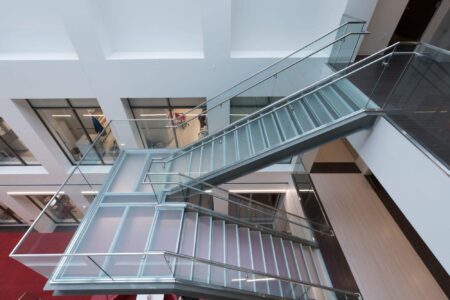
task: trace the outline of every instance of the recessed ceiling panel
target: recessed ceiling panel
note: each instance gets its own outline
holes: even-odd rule
[[[158,53],[164,56],[164,53],[188,52],[203,52],[202,33],[202,27],[201,4],[200,0],[185,1],[181,0],[129,0],[125,1],[115,0],[97,0],[100,14],[105,26],[111,50],[113,56],[119,53]]]
[[[70,40],[65,30],[62,20],[56,12],[54,3],[46,0],[37,1],[31,0],[15,0],[13,1],[3,1],[0,11],[0,58],[13,58],[25,59],[29,56],[31,58],[45,58],[49,59],[70,58],[77,58]]]
[[[231,29],[232,43],[231,47],[233,52],[252,52],[257,53],[263,51],[267,52],[286,51],[291,51],[299,48],[314,40],[340,25],[341,18],[345,8],[347,0],[331,0],[325,1],[303,0],[285,0],[281,1],[261,0],[232,0],[232,12]]]

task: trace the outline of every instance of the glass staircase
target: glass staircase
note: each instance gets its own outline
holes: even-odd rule
[[[230,193],[212,185],[243,174],[242,167],[251,172],[264,161],[266,165],[276,156],[283,157],[293,152],[294,148],[281,151],[278,147],[304,139],[311,139],[308,134],[322,130],[330,130],[328,124],[333,121],[340,129],[351,114],[360,119],[357,113],[371,105],[366,97],[345,80],[318,88],[314,80],[301,80],[291,85],[286,84],[299,72],[306,72],[310,63],[323,70],[323,74],[334,74],[337,69],[346,70],[364,26],[364,22],[350,21],[241,82],[203,104],[209,114],[234,98],[251,93],[259,93],[275,82],[279,85],[276,96],[284,99],[266,107],[257,113],[237,121],[223,130],[181,149],[155,155],[147,150],[122,150],[107,179],[63,254],[56,256],[58,261],[45,287],[60,295],[76,294],[82,291],[119,294],[137,290],[141,293],[178,293],[211,298],[230,299],[315,299],[360,298],[359,294],[333,288],[313,234],[332,234],[330,228],[276,208],[266,207],[250,199]],[[243,217],[233,217],[217,208],[225,204],[246,212]],[[176,129],[196,120],[187,117]],[[42,271],[42,263],[33,267]],[[275,155],[266,156],[269,151]]]
[[[82,174],[79,163],[11,253],[12,257],[48,278],[46,288],[58,295],[86,293],[94,294],[173,293],[216,299],[361,299],[359,294],[333,288],[314,237],[318,234],[333,234],[329,227],[279,209],[266,206],[215,186],[321,144],[371,126],[378,116],[386,118],[395,126],[395,118],[401,113],[417,118],[416,112],[433,109],[440,115],[448,105],[448,84],[437,79],[447,77],[449,53],[420,43],[397,43],[349,66],[342,67],[343,61],[330,56],[326,63],[332,72],[311,84],[295,84],[295,90],[272,103],[216,132],[180,149],[138,149],[131,147],[122,149],[105,182],[91,183],[89,174]],[[74,186],[85,186],[91,190],[101,187],[76,232],[51,232],[45,213],[53,203],[57,203],[59,193]],[[264,85],[293,66],[299,66],[318,52],[311,52],[307,59],[293,56],[267,68],[209,101],[205,104],[209,111],[219,108],[241,93]],[[131,124],[161,131],[160,127],[148,127],[147,120],[132,120],[115,132],[119,144],[126,144],[133,136]],[[341,53],[339,43],[354,33],[350,32],[332,42],[329,54]],[[188,119],[174,126],[168,124],[164,129],[177,130],[195,119]],[[425,58],[439,63],[439,69],[422,66]],[[238,217],[228,214],[230,207],[241,212]],[[101,133],[90,150],[101,145]],[[125,132],[126,141],[120,138],[119,132]],[[346,32],[343,26],[333,33]]]
[[[154,193],[144,191],[149,184],[139,179],[146,173],[141,170],[153,160],[147,150],[124,150],[121,154],[108,179],[70,243],[47,284],[46,289],[56,290],[59,295],[75,293],[79,289],[100,293],[123,293],[134,289],[144,293],[176,292],[223,299],[240,299],[244,296],[248,299],[335,299],[342,297],[358,300],[359,294],[333,289],[313,234],[332,234],[329,228],[288,212],[265,205],[231,192],[226,196],[211,189],[224,190],[181,174],[170,174],[175,182],[167,183],[177,188],[166,194],[165,202],[160,202]],[[246,219],[229,216],[214,206],[233,205],[248,212]],[[122,174],[127,174],[127,180],[122,180]]]

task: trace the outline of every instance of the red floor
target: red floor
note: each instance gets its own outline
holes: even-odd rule
[[[25,293],[29,293],[35,297],[34,299],[40,299],[45,300],[49,299],[70,300],[90,300],[91,296],[73,296],[69,297],[65,296],[52,296],[52,292],[46,292],[42,291],[46,281],[44,277],[11,258],[9,258],[9,255],[12,250],[24,233],[22,232],[0,232],[0,300],[17,300]],[[92,297],[96,300],[109,299],[115,299],[110,296],[108,297],[106,295]],[[135,296],[121,297],[116,298],[117,300],[122,299],[130,300],[135,298]],[[31,296],[29,299],[33,299]]]

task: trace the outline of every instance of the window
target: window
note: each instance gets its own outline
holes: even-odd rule
[[[6,123],[1,117],[0,120],[0,165],[39,165],[39,164],[33,155]]]
[[[250,222],[259,224],[263,226],[272,227],[275,219],[275,210],[271,209],[272,208],[277,209],[281,198],[283,194],[277,193],[253,193],[249,194],[238,194],[246,198],[241,198],[230,194],[229,196],[232,201],[237,203],[229,203],[229,215],[240,219],[244,219]],[[250,203],[245,199],[250,199],[256,202]],[[259,205],[260,202],[263,205]]]
[[[253,113],[275,102],[282,97],[235,97],[231,99],[230,106],[230,123],[233,123],[244,117]]]
[[[181,147],[189,144],[206,134],[207,130],[206,117],[203,108],[195,108],[205,102],[206,98],[127,98],[134,119],[141,120],[136,122],[142,142],[146,148],[162,148]],[[182,114],[187,114],[186,119],[194,118],[194,120],[190,122],[185,126],[174,128]]]
[[[22,224],[23,222],[13,211],[8,208],[4,207],[1,204],[0,207],[0,225],[11,225]]]
[[[51,219],[55,224],[70,224],[79,223],[83,217],[83,213],[74,205],[67,195],[58,195],[53,201],[48,208],[45,213],[47,217]],[[28,195],[25,197],[29,200],[37,207],[41,210],[44,208],[53,197],[53,195]]]
[[[113,134],[107,124],[108,122],[97,102],[96,99],[32,99],[34,100],[27,100],[71,162],[75,164],[80,161],[83,156],[85,156],[83,164],[112,164],[118,154],[118,148]],[[100,133],[102,134],[99,138],[98,143],[89,151],[93,142]]]

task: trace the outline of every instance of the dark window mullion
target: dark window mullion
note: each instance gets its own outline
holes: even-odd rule
[[[27,165],[27,164],[13,148],[4,140],[2,136],[0,136],[0,139],[5,145],[16,157],[23,165]]]
[[[103,165],[105,165],[103,158],[98,151],[98,150],[94,144],[87,130],[83,124],[76,110],[72,105],[69,100],[70,99],[66,99],[67,102],[70,107],[78,121],[86,136],[91,145],[93,145],[93,148],[97,155]],[[83,108],[86,109],[90,109],[88,108]]]

